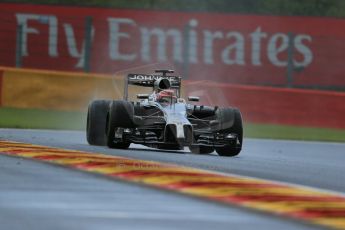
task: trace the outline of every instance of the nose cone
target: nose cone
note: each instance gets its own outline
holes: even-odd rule
[[[187,146],[192,144],[193,140],[193,135],[192,126],[189,124],[169,124],[166,126],[165,135],[165,140],[168,142],[173,142],[181,144],[179,145]]]

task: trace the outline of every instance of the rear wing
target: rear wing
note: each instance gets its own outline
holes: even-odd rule
[[[125,80],[124,89],[124,100],[128,100],[128,87],[129,85],[133,85],[145,87],[154,87],[154,82],[162,78],[168,79],[170,81],[171,87],[171,88],[176,89],[177,89],[177,96],[180,97],[181,80],[181,76],[166,76],[158,75],[138,74],[128,74]]]

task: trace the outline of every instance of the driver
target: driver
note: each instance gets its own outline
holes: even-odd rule
[[[166,105],[170,104],[175,101],[176,101],[177,97],[176,96],[174,90],[168,89],[164,90],[162,90],[159,92],[155,94],[156,101],[164,105]]]

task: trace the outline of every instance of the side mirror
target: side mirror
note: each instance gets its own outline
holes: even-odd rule
[[[137,99],[142,99],[140,100],[148,99],[149,98],[149,94],[137,94]]]
[[[200,98],[196,96],[189,96],[188,99],[188,101],[193,102],[199,102],[200,100]]]

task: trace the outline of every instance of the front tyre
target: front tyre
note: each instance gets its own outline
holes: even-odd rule
[[[115,133],[122,129],[130,128],[134,128],[133,118],[134,114],[134,110],[133,106],[130,102],[126,101],[113,101],[109,107],[109,111],[107,116],[106,129],[106,136],[107,146],[110,148],[127,149],[130,145],[130,143],[125,141],[123,138],[115,138]]]
[[[86,132],[87,142],[91,145],[105,146],[106,144],[106,136],[104,131],[106,126],[106,119],[109,106],[109,105],[111,101],[107,100],[95,100],[89,105],[88,110],[87,119]]]
[[[219,156],[225,156],[232,157],[237,155],[241,152],[243,140],[243,130],[242,117],[240,111],[237,109],[224,108],[219,110],[220,113],[219,120],[221,124],[224,128],[221,132],[227,134],[235,134],[237,135],[237,139],[236,143],[232,144],[226,145],[223,147],[216,148],[216,152],[217,152]],[[230,126],[229,128],[227,124],[232,124],[231,128]]]

